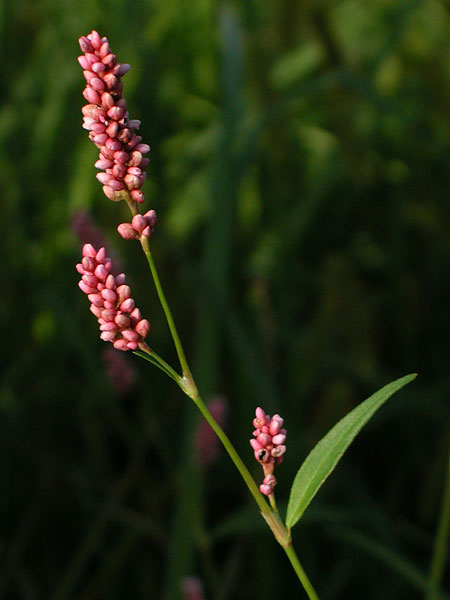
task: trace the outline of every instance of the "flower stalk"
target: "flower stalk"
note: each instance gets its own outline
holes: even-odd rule
[[[290,531],[281,520],[276,505],[274,491],[276,480],[272,470],[282,462],[285,449],[286,430],[282,428],[283,420],[279,415],[269,416],[259,406],[256,412],[254,438],[251,442],[257,461],[262,465],[265,478],[259,487],[223,429],[213,416],[200,395],[189,366],[177,327],[159,277],[150,247],[149,238],[156,224],[156,214],[153,209],[141,214],[138,208],[145,198],[141,189],[146,177],[145,169],[149,160],[143,156],[151,150],[136,133],[140,125],[139,121],[129,119],[121,79],[129,69],[129,65],[119,63],[110,49],[108,40],[94,31],[79,40],[83,55],[78,58],[87,83],[83,95],[88,103],[82,110],[84,117],[83,127],[88,130],[90,139],[100,150],[99,159],[94,165],[101,171],[96,177],[103,185],[103,192],[111,201],[126,201],[132,215],[131,222],[119,224],[118,232],[125,240],[138,239],[145,254],[161,305],[174,343],[181,369],[181,375],[151,348],[146,341],[150,326],[148,321],[142,318],[131,296],[130,288],[124,284],[125,274],[113,276],[111,272],[111,260],[107,258],[104,248],[97,250],[90,244],[84,245],[82,262],[76,266],[81,276],[80,288],[87,294],[91,304],[91,310],[98,319],[103,340],[111,342],[119,350],[130,350],[157,366],[177,383],[186,395],[191,398],[224,447],[240,474],[277,541],[282,546],[310,600],[319,600],[292,546]]]

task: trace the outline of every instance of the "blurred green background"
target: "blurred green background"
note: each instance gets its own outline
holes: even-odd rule
[[[138,305],[151,322],[150,344],[173,365],[177,359],[140,248],[116,235],[116,225],[128,217],[126,207],[106,200],[95,177],[96,150],[81,127],[83,76],[77,61],[77,38],[94,28],[107,37],[119,60],[133,65],[123,84],[131,117],[142,119],[142,139],[151,145],[145,209],[155,208],[160,219],[151,245],[199,386],[206,398],[221,393],[228,399],[227,432],[259,481],[263,478],[248,443],[255,406],[284,415],[288,430],[288,454],[278,473],[277,500],[285,507],[290,483],[306,453],[339,418],[386,382],[416,370],[421,376],[388,403],[359,437],[294,531],[294,544],[322,600],[424,599],[448,460],[450,409],[449,339],[450,190],[450,5],[448,0],[273,0],[212,1],[208,0],[80,0],[3,0],[0,6],[2,64],[0,121],[2,326],[2,378],[0,390],[0,597],[7,599],[180,599],[181,582],[189,575],[202,579],[206,600],[305,598],[283,553],[267,529],[228,458],[222,452],[214,464],[199,468],[193,443],[199,418],[187,399],[163,374],[132,355],[109,354],[78,285],[79,231],[97,227],[125,269]],[[450,598],[448,567],[440,598]]]

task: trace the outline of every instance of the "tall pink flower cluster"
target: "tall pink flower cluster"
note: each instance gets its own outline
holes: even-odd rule
[[[149,160],[142,155],[149,153],[150,148],[135,132],[140,126],[140,120],[129,120],[126,103],[122,93],[123,85],[121,78],[131,67],[127,64],[117,63],[116,57],[111,51],[106,37],[101,38],[95,30],[87,36],[83,36],[78,40],[83,54],[78,59],[87,82],[83,95],[88,104],[83,107],[84,122],[83,127],[89,131],[89,137],[100,150],[99,159],[94,165],[103,172],[97,174],[97,178],[103,185],[103,191],[108,198],[114,201],[122,200],[121,190],[127,190],[134,201],[142,203],[145,198],[141,189],[146,177],[145,169]]]
[[[262,465],[265,477],[260,488],[261,493],[268,496],[273,493],[273,489],[277,482],[273,473],[274,467],[281,463],[286,449],[285,443],[286,437],[286,429],[282,428],[283,423],[283,419],[280,415],[276,414],[272,417],[266,414],[262,408],[258,407],[255,414],[253,437],[250,441],[256,460]]]
[[[146,319],[142,319],[140,311],[135,305],[129,286],[125,285],[125,275],[122,273],[116,276],[111,274],[111,260],[106,257],[105,247],[101,247],[98,251],[90,244],[84,244],[82,253],[83,257],[81,263],[76,265],[76,269],[82,275],[79,285],[80,289],[87,294],[91,303],[90,310],[97,317],[100,327],[102,340],[111,342],[116,349],[124,351],[129,350],[137,350],[144,341],[150,330],[150,324]]]

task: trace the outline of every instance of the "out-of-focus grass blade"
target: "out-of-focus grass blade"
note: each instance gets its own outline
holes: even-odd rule
[[[357,530],[340,528],[332,531],[332,536],[349,544],[365,552],[371,556],[379,560],[384,564],[392,571],[398,574],[417,589],[423,592],[430,591],[430,585],[426,576],[413,564],[393,550]],[[450,596],[442,591],[437,591],[435,596],[436,600],[450,600]]]

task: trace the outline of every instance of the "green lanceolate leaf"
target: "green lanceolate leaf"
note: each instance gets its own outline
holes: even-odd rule
[[[297,473],[292,486],[287,511],[286,525],[289,529],[297,523],[321,486],[333,470],[347,448],[362,428],[379,408],[396,392],[414,379],[418,375],[412,374],[403,377],[385,386],[363,402],[337,423],[313,449],[305,460]]]
[[[156,366],[160,369],[167,375],[171,378],[180,386],[181,377],[155,353],[149,354],[142,351],[134,351],[133,354],[137,355],[151,363]]]

